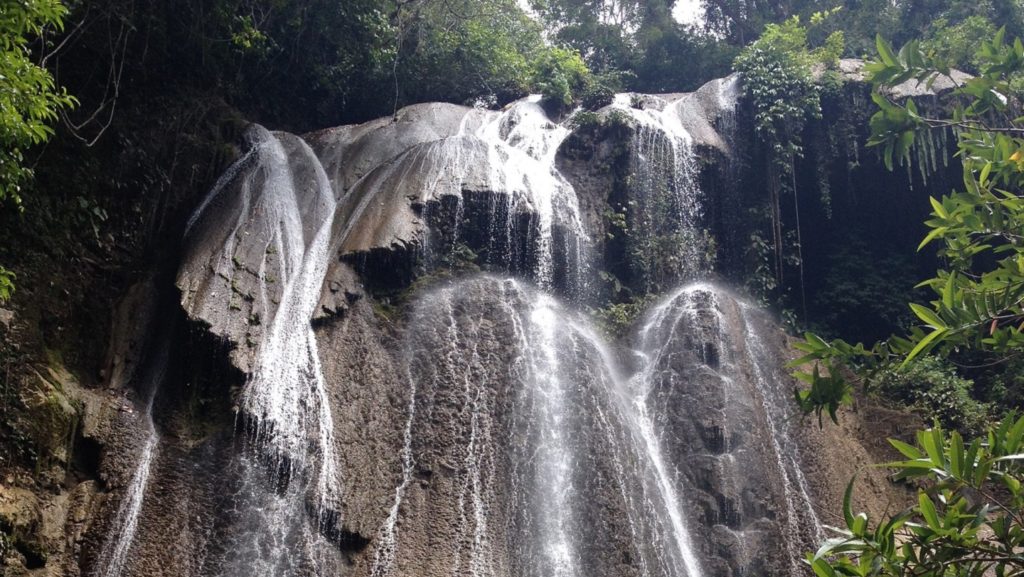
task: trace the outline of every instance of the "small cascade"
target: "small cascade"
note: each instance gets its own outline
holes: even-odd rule
[[[708,271],[709,260],[707,236],[702,226],[703,200],[699,182],[699,169],[693,138],[682,122],[681,99],[668,103],[655,99],[639,108],[633,106],[632,95],[621,94],[616,96],[611,108],[625,113],[633,120],[635,133],[631,146],[631,164],[633,168],[631,204],[627,211],[627,221],[632,231],[630,253],[642,283],[651,290],[663,290],[682,279],[692,279]]]
[[[787,531],[790,536],[809,535],[811,543],[807,544],[795,538],[788,541],[790,557],[794,565],[794,571],[802,569],[799,560],[807,546],[823,542],[826,538],[823,526],[813,506],[809,485],[800,465],[801,449],[789,432],[790,424],[796,421],[798,417],[793,410],[789,388],[790,384],[780,375],[778,357],[774,355],[765,343],[757,327],[755,316],[759,312],[747,303],[741,303],[747,359],[752,370],[753,381],[759,391],[767,418],[767,423],[776,457],[779,477],[784,481],[787,516]]]
[[[760,338],[753,308],[710,284],[693,284],[682,289],[655,308],[641,332],[639,341],[644,362],[636,385],[649,409],[660,415],[656,426],[660,428],[684,420],[689,444],[676,441],[669,450],[676,462],[687,461],[692,469],[670,481],[688,492],[706,492],[709,505],[705,515],[713,529],[711,537],[716,543],[729,544],[730,553],[722,560],[736,571],[760,573],[785,563],[795,575],[803,570],[798,560],[811,539],[821,539],[821,526],[813,508],[808,484],[799,467],[800,448],[788,431],[794,417],[789,409],[789,387],[777,371],[778,355]],[[776,552],[778,535],[784,535],[785,555]],[[655,439],[665,439],[671,428],[655,432]],[[776,503],[785,504],[776,514]]]
[[[537,261],[534,275],[541,288],[550,288],[554,280],[555,256],[553,229],[557,224],[563,227],[560,251],[565,263],[567,282],[580,291],[585,271],[585,244],[588,238],[582,223],[575,191],[555,167],[555,158],[560,145],[571,132],[565,127],[551,121],[541,105],[541,96],[533,95],[514,104],[502,113],[496,115],[477,130],[477,136],[487,143],[492,161],[489,181],[493,190],[523,187],[531,206],[536,213],[538,236],[536,240]],[[506,235],[511,234],[510,223],[506,223]]]
[[[331,233],[335,204],[333,192],[322,169],[318,171],[312,198],[302,198],[283,145],[275,135],[268,135],[261,147],[261,162],[268,174],[259,201],[264,224],[273,227],[269,232],[269,242],[259,268],[260,278],[274,277],[283,288],[269,326],[257,348],[254,371],[241,396],[242,417],[252,420],[254,438],[261,449],[272,452],[284,474],[290,476],[299,471],[306,458],[308,441],[314,436],[320,469],[317,480],[317,494],[322,510],[328,510],[339,498],[335,465],[332,421],[314,335],[310,322],[317,303],[330,256]],[[319,168],[312,151],[300,141],[300,149],[310,160],[310,165]],[[265,310],[271,310],[270,295],[265,291],[258,295]]]
[[[556,152],[570,131],[549,118],[536,95],[511,104],[503,111],[465,109],[456,126],[434,127],[434,133],[388,159],[376,159],[377,164],[344,190],[335,233],[342,253],[367,253],[377,248],[398,246],[419,253],[427,272],[448,264],[463,246],[482,253],[481,265],[507,272],[528,275],[541,285],[575,295],[585,292],[588,241],[574,189],[555,167]],[[315,145],[322,155],[329,174],[345,172],[335,164],[345,161],[360,164],[371,160],[337,150],[376,151],[358,141],[342,145],[331,139],[352,138],[352,131],[315,135]]]
[[[571,500],[578,497],[573,493],[572,481],[574,456],[568,443],[566,393],[566,373],[559,365],[559,329],[560,319],[552,299],[546,295],[539,295],[525,319],[518,326],[523,344],[523,351],[529,377],[534,415],[531,425],[539,439],[533,455],[535,462],[535,478],[530,480],[537,498],[531,505],[541,512],[535,526],[544,543],[541,553],[543,568],[536,574],[557,577],[573,577],[579,574],[572,536],[573,512]]]
[[[230,522],[218,552],[207,559],[201,574],[219,577],[299,577],[309,575],[330,575],[337,571],[342,562],[335,553],[336,549],[316,524],[308,519],[306,489],[301,483],[293,482],[277,490],[267,490],[276,481],[268,472],[260,455],[247,451],[240,454],[226,473],[238,480],[234,492],[225,496],[225,502],[232,504],[227,513]]]
[[[160,437],[155,425],[152,414],[155,397],[166,376],[170,353],[167,342],[163,342],[152,361],[151,367],[138,390],[145,401],[140,416],[145,435],[134,472],[113,521],[113,529],[107,535],[95,565],[94,577],[119,577],[125,567],[131,547],[134,541],[151,472],[152,465],[157,453]]]
[[[224,202],[238,203],[237,218],[218,253],[211,257],[220,278],[230,279],[230,299],[211,300],[218,295],[211,291],[200,304],[206,310],[227,305],[229,311],[249,306],[246,339],[253,352],[250,375],[239,396],[237,417],[247,436],[242,440],[253,452],[238,458],[236,475],[241,484],[233,501],[239,512],[236,522],[248,530],[228,532],[228,553],[211,562],[217,575],[299,575],[299,564],[316,558],[317,544],[339,527],[340,488],[331,407],[311,321],[332,255],[332,234],[336,200],[323,169],[308,145],[298,138],[275,134],[256,128],[251,153],[238,164],[250,163],[258,168],[244,173],[237,199],[219,198],[229,180],[216,187],[189,224],[190,231],[205,219],[215,219]],[[307,503],[311,503],[312,526],[306,520]],[[296,547],[310,550],[309,555],[295,555]]]

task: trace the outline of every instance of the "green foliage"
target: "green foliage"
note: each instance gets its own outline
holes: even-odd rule
[[[935,62],[943,62],[945,66],[973,72],[977,72],[982,64],[976,57],[977,45],[980,39],[993,38],[997,32],[996,26],[987,18],[981,15],[973,15],[960,22],[952,25],[946,17],[935,19],[928,36],[921,43],[922,50]]]
[[[887,367],[880,372],[877,379],[877,390],[884,396],[918,410],[935,419],[944,427],[955,429],[966,434],[980,434],[987,421],[987,407],[972,398],[971,393],[974,383],[957,375],[953,366],[938,357],[923,356],[904,367]]]
[[[593,312],[593,317],[606,333],[614,338],[624,335],[635,322],[639,318],[647,311],[652,303],[657,299],[656,295],[650,294],[644,296],[631,299],[625,302],[609,304]]]
[[[558,47],[554,47],[541,51],[532,66],[532,83],[542,94],[546,98],[564,106],[570,105],[580,97],[589,84],[589,70],[578,53],[569,49]]]
[[[813,50],[808,47],[807,38],[808,31],[798,17],[793,17],[780,24],[769,24],[760,38],[741,52],[734,64],[735,69],[743,75],[744,95],[752,101],[755,113],[755,125],[758,135],[767,139],[778,157],[786,157],[800,153],[800,134],[808,118],[820,116],[819,90],[812,73],[815,64],[833,65],[843,51],[843,37],[841,32],[832,33],[823,45]]]
[[[909,163],[924,134],[955,127],[963,172],[964,190],[931,200],[932,215],[925,223],[929,229],[918,250],[934,245],[948,267],[918,285],[932,291],[935,300],[909,304],[917,324],[907,336],[890,338],[869,348],[812,347],[809,359],[865,367],[875,371],[897,362],[902,368],[931,351],[944,356],[958,349],[983,351],[1008,357],[1024,351],[1024,240],[1020,233],[1024,226],[1024,118],[1014,118],[1008,106],[1011,96],[1009,78],[1024,69],[1024,43],[1007,44],[1001,31],[991,40],[981,42],[976,57],[981,64],[980,75],[957,82],[950,96],[952,111],[948,118],[929,117],[912,100],[894,101],[885,88],[912,79],[931,85],[940,77],[949,77],[950,70],[924,53],[919,42],[909,42],[897,54],[885,40],[877,39],[879,60],[866,66],[876,87],[874,98],[880,109],[872,118],[870,145],[879,147],[890,169],[896,160]],[[812,388],[819,386],[811,377]]]
[[[410,37],[406,55],[399,53],[399,86],[414,100],[443,100],[459,102],[479,101],[489,104],[504,103],[527,94],[534,86],[538,70],[545,66],[553,74],[562,72],[563,61],[545,52],[539,28],[511,1],[471,2],[463,0],[450,2],[425,2],[409,15],[414,19],[407,33]]]
[[[60,29],[67,10],[59,0],[26,0],[17,2],[5,2],[0,11],[0,201],[9,200],[20,207],[22,189],[33,174],[31,168],[25,165],[25,150],[48,140],[53,134],[52,124],[57,120],[59,111],[74,105],[76,101],[62,89],[58,89],[51,74],[33,61],[31,45],[47,27]]]
[[[531,0],[530,4],[546,29],[549,37],[553,42],[573,49],[581,55],[591,71],[598,75],[618,74],[620,83],[630,91],[647,92],[676,92],[695,89],[710,79],[726,75],[736,51],[734,47],[701,30],[679,24],[672,17],[672,1],[665,0]]]
[[[1024,574],[1024,556],[1020,552],[1024,544],[1024,490],[1024,417],[1017,419],[1011,415],[981,438],[969,443],[957,432],[947,433],[938,425],[916,433],[916,446],[895,440],[889,441],[902,455],[904,460],[885,464],[897,479],[915,480],[919,485],[916,504],[875,524],[865,513],[854,514],[852,504],[853,481],[848,485],[843,506],[844,527],[831,529],[837,536],[824,542],[817,551],[805,559],[818,577],[853,576],[963,576],[980,577],[984,575],[1010,576]]]
[[[802,140],[804,128],[810,120],[821,117],[821,86],[815,77],[815,66],[833,67],[842,51],[843,43],[842,31],[830,33],[821,46],[812,50],[808,44],[808,30],[795,15],[780,24],[768,24],[760,38],[742,51],[735,61],[734,68],[742,74],[743,92],[753,110],[755,133],[764,143],[768,175],[767,223],[771,233],[755,232],[751,237],[751,254],[755,255],[757,287],[762,295],[782,285],[784,271],[789,264],[802,267],[802,255],[794,162],[803,156]],[[792,195],[796,217],[795,238],[791,239],[782,222],[782,196],[787,193]],[[765,267],[765,244],[770,245],[773,257],[773,267]],[[817,14],[812,19],[815,28],[828,20],[828,14]],[[766,269],[771,271],[775,279],[769,281],[765,275]]]
[[[863,233],[858,231],[829,253],[826,272],[813,296],[811,315],[814,321],[814,331],[831,336],[843,336],[854,341],[873,341],[887,336],[894,330],[904,330],[910,327],[912,315],[905,304],[919,294],[913,288],[917,280],[911,258],[889,250],[872,250]]]
[[[14,280],[17,276],[11,271],[0,265],[0,304],[2,304],[9,300],[15,291]]]

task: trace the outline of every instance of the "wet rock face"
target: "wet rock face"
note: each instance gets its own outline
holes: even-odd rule
[[[776,372],[781,354],[770,332],[764,333],[759,314],[725,292],[708,285],[695,285],[678,292],[654,311],[640,335],[641,346],[652,362],[644,377],[650,390],[646,401],[656,418],[663,448],[678,467],[675,480],[703,530],[697,533],[710,575],[790,575],[799,568],[792,561],[822,533],[812,505],[814,498],[799,469],[801,446],[795,441],[802,433],[789,412],[789,381]]]
[[[611,198],[640,207],[630,225],[656,236],[676,232],[686,255],[668,272],[633,263],[636,281],[652,287],[706,274],[699,262],[705,152],[720,161],[732,146],[719,129],[735,102],[735,78],[713,82],[692,95],[623,96],[597,116],[623,120],[588,129],[553,122],[534,98],[497,112],[443,104],[413,105],[392,118],[298,136],[251,127],[245,155],[229,170],[190,220],[177,278],[184,329],[173,334],[169,374],[159,385],[154,404],[126,401],[132,413],[119,421],[124,440],[107,444],[100,475],[111,480],[90,518],[76,566],[88,575],[110,571],[99,552],[128,532],[122,575],[437,577],[684,577],[796,574],[791,559],[819,534],[815,506],[835,497],[829,461],[805,458],[787,407],[791,383],[777,369],[785,347],[773,323],[725,291],[705,284],[678,289],[641,321],[633,335],[616,343],[597,333],[573,307],[588,302],[591,273],[611,267],[606,212]],[[110,366],[123,386],[141,391],[137,333],[116,341]],[[122,504],[141,496],[132,531],[122,519]],[[638,241],[615,254],[645,257],[651,248]],[[149,460],[139,458],[146,438],[160,437]],[[447,285],[422,282],[432,272],[451,275]],[[813,463],[814,479],[800,473],[804,461]],[[404,309],[387,300],[400,288]],[[480,267],[501,275],[467,275]],[[131,486],[145,472],[142,494]]]
[[[404,342],[404,372],[409,381],[410,397],[404,477],[393,511],[380,534],[374,575],[632,575],[637,571],[626,559],[636,558],[625,522],[624,481],[614,468],[619,426],[613,381],[590,335],[568,326],[572,319],[549,298],[515,281],[483,277],[426,294],[415,309]]]

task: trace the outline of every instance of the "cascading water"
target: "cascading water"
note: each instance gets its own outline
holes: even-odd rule
[[[134,472],[114,518],[114,525],[103,545],[96,563],[95,577],[119,577],[124,570],[131,547],[134,541],[153,464],[160,440],[152,415],[155,397],[166,376],[169,359],[168,343],[165,338],[164,342],[158,343],[159,348],[150,362],[150,369],[143,377],[139,390],[144,400],[142,412],[139,414],[145,435]]]
[[[698,183],[699,169],[693,138],[682,122],[681,99],[670,102],[653,101],[648,105],[634,105],[631,94],[619,94],[615,98],[611,109],[627,114],[633,122],[635,133],[631,147],[631,187],[634,191],[626,215],[630,229],[633,233],[630,238],[630,253],[642,282],[651,290],[663,289],[681,279],[692,279],[706,272],[710,260],[705,232],[702,226],[702,193]]]
[[[231,532],[226,553],[210,563],[211,570],[220,575],[293,575],[318,555],[294,555],[295,547],[315,549],[321,533],[336,525],[341,496],[331,409],[311,321],[331,257],[336,200],[324,170],[306,142],[256,129],[251,153],[239,163],[253,162],[260,169],[243,177],[240,214],[217,259],[218,274],[231,279],[231,298],[253,302],[249,324],[263,329],[254,340],[253,370],[238,399],[238,417],[255,452],[239,457],[236,472],[241,484],[235,497],[239,524],[256,525],[256,530]],[[228,179],[215,188],[189,224],[189,232],[200,219],[209,219]],[[234,279],[250,274],[258,280],[253,291],[244,295]],[[309,492],[315,513],[313,527],[308,527],[304,515]]]
[[[787,529],[790,535],[808,534],[814,543],[824,542],[825,537],[823,526],[813,506],[808,482],[800,467],[800,448],[787,430],[796,417],[792,409],[788,385],[779,375],[776,358],[765,343],[754,318],[756,312],[748,303],[741,303],[741,312],[743,320],[747,359],[752,369],[753,380],[759,391],[767,418],[767,423],[777,459],[778,473],[784,482],[787,512]],[[799,571],[798,561],[802,552],[798,538],[788,541],[790,556],[794,564],[794,571]]]
[[[566,127],[552,122],[542,107],[539,94],[513,104],[504,114],[496,115],[477,130],[477,136],[487,143],[492,170],[488,178],[493,190],[502,190],[509,186],[523,187],[536,214],[537,224],[537,263],[533,274],[542,287],[550,289],[553,281],[554,265],[553,228],[557,223],[564,227],[562,254],[566,261],[566,267],[575,269],[566,274],[577,291],[581,290],[586,269],[585,244],[588,238],[581,221],[577,198],[572,186],[559,172],[555,166],[555,160],[559,147],[570,132]],[[511,222],[506,224],[506,235],[511,235]],[[505,210],[510,215],[515,211]]]
[[[702,576],[685,519],[685,503],[678,497],[645,409],[627,397],[629,388],[607,345],[578,317],[565,311],[553,298],[510,279],[482,278],[455,284],[425,296],[416,310],[407,340],[407,369],[411,392],[403,455],[403,474],[389,514],[380,531],[372,576],[403,575],[418,563],[439,564],[451,575],[496,576],[575,576],[607,574],[614,561],[597,552],[603,544],[619,541],[646,570],[638,575],[689,577]],[[435,556],[448,561],[422,560],[412,556],[417,549],[403,542],[400,526],[415,532],[419,524],[447,517],[459,519],[452,533],[439,536]],[[408,500],[415,480],[426,472],[433,495],[451,495],[427,505]],[[602,501],[635,526],[630,534],[611,529],[602,518],[607,513],[592,505]],[[441,419],[457,422],[455,439],[437,429]],[[453,471],[439,480],[434,472],[439,467]]]
[[[580,168],[557,157],[570,129],[551,120],[536,96],[497,112],[441,105],[402,110],[395,118],[300,137],[253,128],[249,150],[224,176],[188,224],[186,258],[177,278],[187,314],[230,345],[230,362],[246,375],[235,398],[238,423],[245,434],[212,449],[224,478],[214,522],[204,524],[202,556],[188,575],[246,577],[348,574],[366,577],[688,577],[790,574],[807,524],[818,525],[785,408],[787,383],[770,366],[778,350],[761,334],[755,311],[708,284],[683,289],[654,309],[630,341],[637,355],[619,366],[626,348],[609,342],[555,296],[586,297],[588,227],[608,198],[580,200],[566,175]],[[635,126],[630,147],[633,244],[630,249],[642,271],[638,291],[705,274],[702,214],[694,133],[684,117],[697,103],[684,97],[640,111],[619,98],[613,108],[628,112]],[[413,278],[451,264],[443,259],[462,242],[486,256],[475,264],[529,280],[455,274],[444,286],[421,289],[394,315]],[[153,450],[145,451],[135,478],[122,527],[138,518]],[[101,577],[117,576],[132,540],[111,535],[109,568]],[[673,250],[666,269],[656,268],[666,246]],[[714,96],[725,103],[732,89],[719,86]],[[349,323],[367,333],[358,339],[347,333]]]
[[[808,484],[799,468],[799,447],[788,431],[794,417],[788,410],[788,389],[777,375],[777,357],[762,340],[752,308],[712,285],[698,284],[685,287],[654,309],[638,338],[644,363],[636,381],[644,403],[662,417],[655,439],[672,436],[667,414],[692,421],[692,440],[686,443],[672,442],[676,462],[687,460],[694,468],[682,475],[674,474],[671,484],[708,493],[715,504],[709,512],[716,526],[722,528],[715,540],[735,544],[726,562],[739,572],[763,572],[766,568],[760,567],[774,532],[782,531],[791,572],[800,573],[800,554],[808,539],[820,539],[821,527],[813,508]],[[771,512],[777,502],[785,503],[783,511]],[[765,431],[763,436],[755,436],[752,431]],[[772,529],[769,523],[781,523]]]
[[[270,324],[258,343],[252,374],[240,397],[241,418],[250,421],[258,450],[268,454],[286,483],[293,474],[304,474],[309,440],[314,439],[318,470],[316,488],[319,509],[324,512],[336,507],[339,494],[332,420],[314,334],[310,322],[318,300],[330,258],[331,234],[336,203],[332,189],[312,150],[304,142],[296,141],[297,153],[314,172],[313,192],[308,194],[299,186],[287,150],[277,135],[262,131],[253,152],[263,173],[263,182],[247,182],[243,219],[239,219],[221,254],[222,265],[233,275],[236,269],[250,266],[236,251],[236,241],[243,235],[257,234],[265,243],[255,265],[257,277],[263,281],[255,298],[270,318],[258,321]],[[205,203],[191,221],[204,217]],[[272,294],[269,283],[282,287]],[[215,197],[220,191],[215,188],[210,197]]]

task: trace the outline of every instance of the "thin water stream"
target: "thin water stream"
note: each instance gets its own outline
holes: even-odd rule
[[[102,546],[96,565],[95,577],[120,577],[128,560],[128,556],[135,538],[153,463],[157,455],[160,439],[153,418],[154,400],[166,377],[170,354],[170,342],[165,338],[159,343],[147,370],[137,385],[137,389],[142,397],[143,405],[138,417],[141,421],[145,435],[134,472],[123,496],[113,522],[113,526]]]

